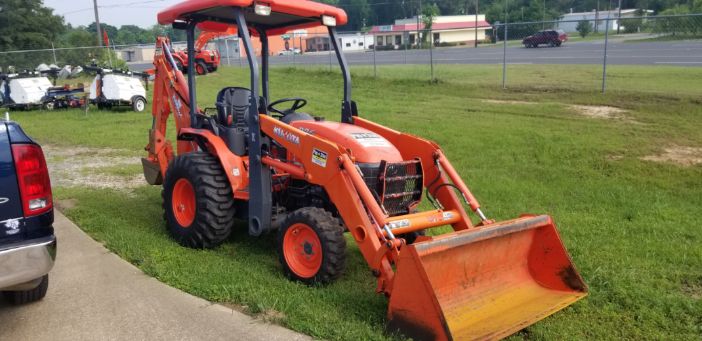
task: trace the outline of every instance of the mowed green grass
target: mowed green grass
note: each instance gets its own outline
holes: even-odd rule
[[[438,66],[438,83],[429,83],[427,66],[382,67],[374,80],[372,68],[356,68],[354,92],[362,116],[391,127],[438,141],[492,219],[509,219],[526,212],[551,214],[558,225],[562,239],[590,289],[589,297],[515,335],[514,339],[582,340],[619,339],[700,340],[702,329],[702,165],[684,166],[640,160],[671,145],[702,147],[702,68],[611,67],[609,93],[598,94],[598,70],[590,66],[509,66],[509,90],[501,90],[499,66]],[[375,282],[353,242],[349,239],[347,273],[336,283],[322,287],[309,287],[284,279],[277,259],[275,237],[249,238],[244,224],[238,224],[230,240],[215,250],[194,250],[180,247],[168,237],[162,217],[160,187],[145,186],[131,193],[84,188],[55,188],[56,199],[76,199],[77,205],[64,212],[95,239],[149,274],[170,285],[212,301],[225,303],[320,339],[359,340],[403,339],[384,330],[386,299],[374,293]],[[16,112],[12,117],[43,144],[120,148],[124,154],[142,157],[152,116],[128,112]],[[309,99],[308,112],[338,120],[342,85],[339,74],[315,68],[301,69],[275,68],[271,75],[272,98],[297,96]],[[242,69],[226,69],[198,79],[200,107],[212,106],[217,91],[224,86],[246,86],[249,77]],[[580,116],[568,106],[572,104],[614,106],[628,110],[626,120],[609,120]],[[532,104],[484,102],[487,98],[536,102]]]

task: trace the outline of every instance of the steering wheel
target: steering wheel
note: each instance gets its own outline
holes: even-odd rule
[[[299,109],[303,108],[307,104],[307,100],[297,97],[292,98],[286,98],[275,101],[269,104],[267,108],[268,110],[278,114],[284,116],[288,114],[293,113]],[[292,106],[285,110],[281,110],[274,107],[278,105],[287,102],[293,102]]]

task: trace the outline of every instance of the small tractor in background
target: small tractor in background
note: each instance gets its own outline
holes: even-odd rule
[[[84,66],[82,69],[88,72],[94,72],[96,76],[91,84],[89,97],[90,103],[95,104],[100,109],[109,109],[122,106],[130,106],[134,112],[143,112],[147,106],[146,93],[146,89],[142,81],[148,85],[148,81],[151,76],[147,73],[143,73],[119,70],[107,69],[95,66]]]
[[[562,243],[552,218],[545,215],[525,215],[500,223],[488,218],[437,143],[383,126],[360,117],[357,104],[352,99],[351,75],[335,28],[348,22],[347,14],[339,8],[306,0],[189,0],[158,13],[158,23],[186,31],[189,59],[187,79],[179,69],[166,38],[158,38],[154,61],[155,79],[147,157],[141,159],[148,184],[162,185],[164,215],[170,235],[181,245],[196,248],[213,248],[226,241],[232,230],[235,217],[248,220],[248,232],[252,237],[277,231],[277,250],[285,276],[304,283],[330,283],[344,273],[347,241],[343,233],[349,233],[377,281],[376,291],[389,298],[388,313],[389,327],[417,340],[451,340],[496,339],[510,335],[587,296],[587,288]],[[326,26],[344,80],[340,122],[332,122],[302,111],[308,100],[296,97],[271,100],[269,88],[269,36],[321,25]],[[201,110],[196,102],[195,30],[223,31],[233,24],[247,55],[250,77],[247,86],[227,86],[217,93],[214,110]],[[439,235],[424,235],[424,230],[449,225],[453,231]],[[167,126],[172,113],[177,139],[174,145],[167,137]],[[251,36],[259,37],[261,44],[260,68]],[[418,211],[424,194],[434,209]]]
[[[210,50],[204,49],[210,40],[220,37],[234,35],[236,31],[232,28],[221,32],[214,32],[202,31],[195,43],[195,64],[194,66],[196,75],[204,75],[211,72],[215,72],[220,65],[221,60],[221,56],[218,50]],[[188,55],[187,51],[171,51],[174,60],[179,69],[184,72],[187,72],[188,64]]]

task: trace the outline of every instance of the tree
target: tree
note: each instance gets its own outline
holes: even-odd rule
[[[576,29],[581,37],[584,38],[592,31],[592,24],[587,20],[582,20],[580,21],[579,21],[576,27]]]
[[[339,3],[340,6],[346,10],[349,20],[349,21],[345,28],[356,31],[362,30],[366,26],[371,12],[370,7],[367,0],[341,0]]]
[[[435,4],[425,4],[422,9],[422,21],[424,25],[423,42],[425,43],[427,42],[427,38],[431,33],[432,28],[436,17],[440,14],[438,6]],[[432,42],[432,44],[436,44],[438,42]]]
[[[3,9],[0,13],[0,51],[6,51],[51,48],[52,44],[65,29],[62,17],[54,15],[52,9],[44,7],[41,0],[1,0],[0,5]],[[18,53],[14,54],[0,54],[0,64],[4,67],[12,65],[18,69],[25,68],[34,68],[38,63],[51,61],[51,54],[39,53]]]

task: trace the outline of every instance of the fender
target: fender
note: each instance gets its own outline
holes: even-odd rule
[[[232,153],[220,137],[207,130],[190,128],[181,128],[179,137],[191,137],[196,136],[200,137],[206,141],[209,152],[216,156],[225,172],[230,183],[236,199],[248,199],[248,195],[244,192],[248,185],[248,172],[245,167],[248,157],[241,157]]]

